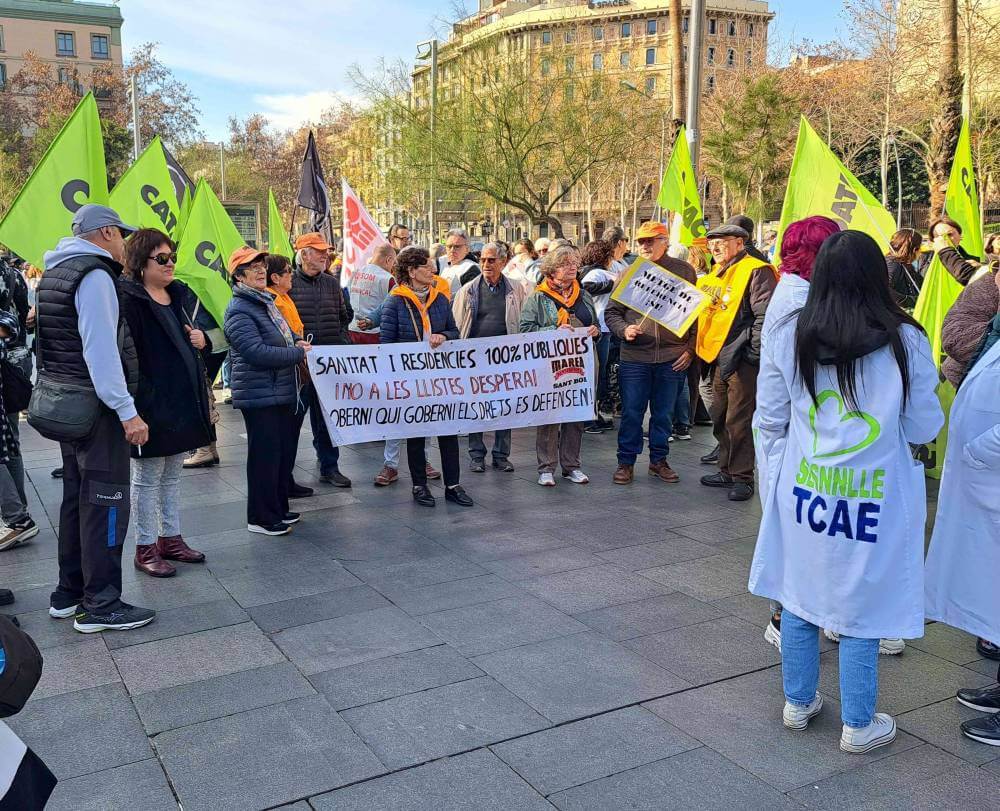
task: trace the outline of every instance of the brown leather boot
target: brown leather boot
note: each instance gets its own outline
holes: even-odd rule
[[[199,563],[205,560],[205,553],[190,548],[179,534],[178,536],[158,537],[156,544],[157,551],[161,558],[168,560],[174,560],[187,563]]]
[[[678,483],[680,479],[679,475],[670,467],[666,460],[655,463],[650,463],[649,468],[649,475],[656,477],[665,482],[670,483]]]
[[[634,478],[634,465],[628,465],[620,464],[615,472],[613,476],[613,483],[623,485],[630,484]]]
[[[162,558],[158,550],[158,544],[152,545],[137,545],[134,563],[135,568],[152,576],[161,578],[174,576],[177,570],[169,563]]]

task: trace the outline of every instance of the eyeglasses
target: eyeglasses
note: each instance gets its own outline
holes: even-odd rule
[[[725,245],[729,242],[738,239],[737,237],[725,237],[723,238],[717,238],[709,240],[707,244],[710,249],[714,247],[721,247]]]
[[[458,244],[446,245],[446,250],[450,251],[457,250],[464,247],[467,247],[467,243],[460,243]]]
[[[177,252],[172,252],[170,253],[160,253],[149,257],[150,261],[155,261],[158,265],[163,266],[170,264],[176,264],[177,258]]]
[[[641,246],[647,246],[651,245],[657,241],[666,239],[665,237],[659,236],[658,237],[648,238],[641,238],[637,240],[638,244]]]
[[[266,263],[263,261],[255,261],[255,262],[238,266],[237,270],[247,274],[252,272],[255,273],[266,273]]]
[[[502,260],[498,257],[481,257],[480,261],[482,265],[483,264],[498,262]]]

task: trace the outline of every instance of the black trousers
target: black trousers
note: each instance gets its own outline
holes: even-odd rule
[[[90,436],[82,441],[60,444],[63,461],[63,498],[61,506],[58,544],[59,584],[56,593],[67,600],[81,600],[87,611],[100,611],[114,606],[120,601],[122,589],[121,558],[130,517],[130,452],[121,422],[113,411],[103,409]]]
[[[441,436],[437,438],[440,451],[443,479],[445,486],[454,486],[459,484],[460,474],[459,445],[457,436]],[[407,438],[407,458],[412,482],[414,486],[427,486],[426,468],[427,462],[425,450],[425,438]]]
[[[248,488],[247,519],[249,524],[268,526],[281,522],[289,510],[288,493],[297,435],[295,428],[294,405],[242,409],[248,440],[247,475]]]

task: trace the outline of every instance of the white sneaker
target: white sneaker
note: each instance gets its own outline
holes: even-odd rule
[[[50,606],[48,610],[50,617],[58,619],[64,619],[74,617],[78,607],[78,605],[73,605],[62,609],[58,609],[54,607]]]
[[[554,477],[553,473],[541,473],[538,478],[538,484],[541,486],[550,487],[554,487],[556,483]]]
[[[291,528],[288,524],[282,522],[274,525],[266,526],[251,524],[247,524],[247,531],[258,534],[262,534],[270,536],[278,536],[288,534]]]
[[[905,650],[905,643],[903,639],[897,638],[891,639],[880,639],[879,653],[883,655],[899,655]]]
[[[585,484],[589,483],[589,477],[578,468],[567,473],[562,474],[563,478],[569,479],[571,482],[579,484]]]
[[[783,712],[783,723],[786,728],[794,730],[803,730],[807,728],[809,721],[820,713],[823,707],[823,700],[821,695],[817,693],[813,700],[806,706],[799,706],[786,701]]]
[[[840,745],[841,750],[851,753],[865,753],[877,748],[890,744],[896,737],[896,723],[890,715],[883,713],[876,713],[872,721],[868,726],[858,729],[844,725]]]
[[[776,627],[773,617],[769,621],[765,629],[764,636],[764,640],[774,646],[780,653],[781,649],[781,634],[780,627]]]
[[[905,643],[903,639],[897,638],[880,639],[879,650],[879,654],[884,655],[900,655],[905,649]],[[840,643],[840,635],[836,632],[824,629],[824,634],[829,641],[836,643]]]

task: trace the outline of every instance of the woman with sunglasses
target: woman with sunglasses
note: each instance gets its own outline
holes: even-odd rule
[[[155,577],[170,577],[177,573],[170,561],[197,563],[205,560],[204,554],[189,547],[182,538],[180,527],[180,477],[185,453],[216,440],[210,414],[202,353],[212,351],[208,339],[195,323],[200,306],[194,293],[183,283],[175,279],[176,247],[167,235],[155,229],[138,230],[128,242],[121,291],[122,312],[134,341],[138,358],[140,380],[135,402],[139,414],[149,427],[150,439],[143,447],[132,446],[131,497],[132,524],[136,540],[135,568]]]

